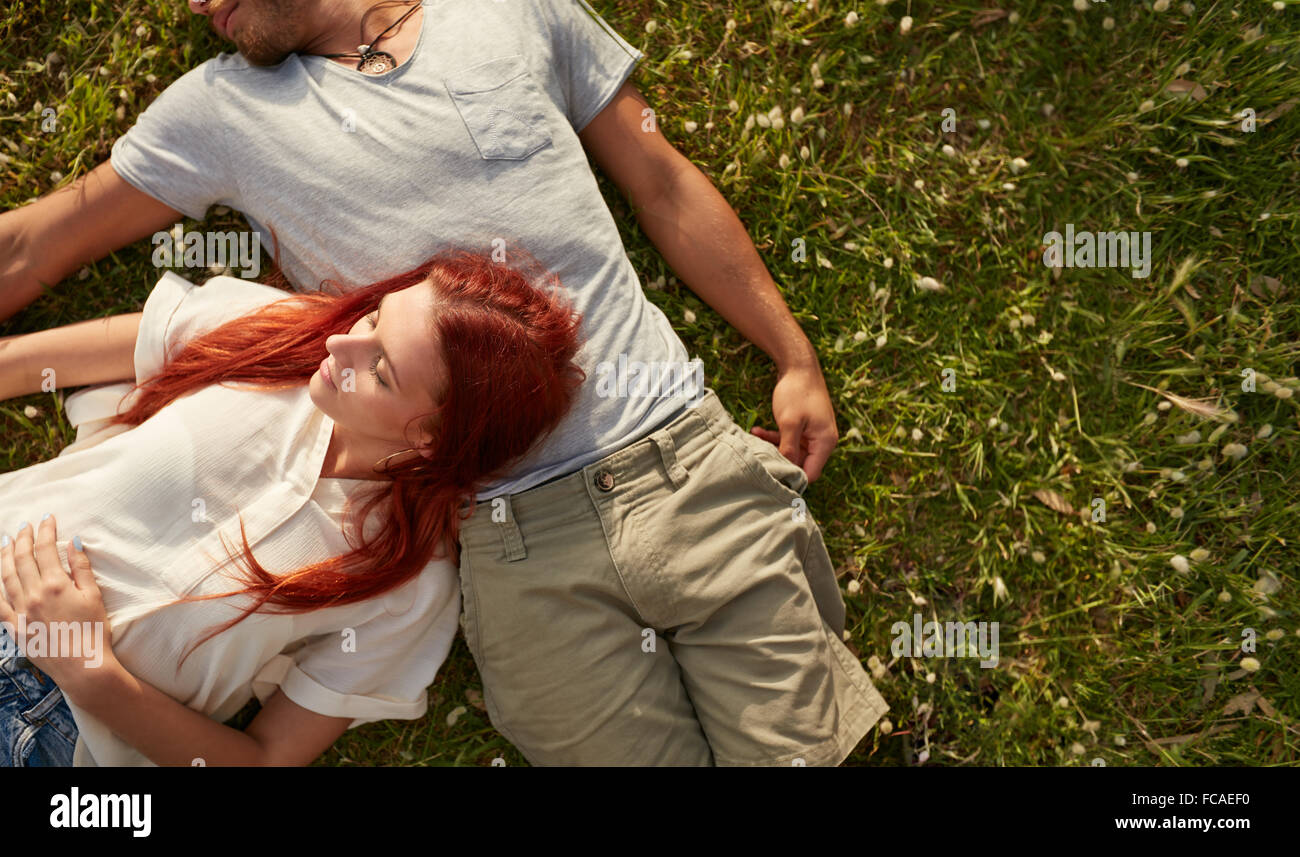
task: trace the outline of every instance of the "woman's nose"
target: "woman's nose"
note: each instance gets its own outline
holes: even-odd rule
[[[201,15],[205,15],[209,14],[209,10],[210,4],[209,0],[188,0],[188,5],[191,12]]]

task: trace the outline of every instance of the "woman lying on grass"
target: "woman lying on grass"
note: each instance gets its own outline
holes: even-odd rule
[[[51,372],[61,387],[135,378],[137,384],[84,390],[67,401],[79,437],[56,458],[0,477],[0,763],[11,765],[304,765],[315,759],[351,726],[386,718],[419,719],[426,710],[426,689],[449,650],[458,625],[457,540],[460,508],[559,424],[584,376],[574,363],[580,318],[556,289],[538,289],[520,272],[464,251],[447,251],[406,274],[346,293],[297,295],[224,276],[198,288],[172,273],[162,277],[139,314],[91,323],[0,340],[1,396],[35,393]],[[244,732],[223,725],[256,694],[264,706]]]

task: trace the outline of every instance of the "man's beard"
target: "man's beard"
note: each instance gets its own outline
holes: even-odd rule
[[[298,44],[299,28],[309,4],[303,0],[240,0],[239,13],[242,19],[237,31],[230,36],[241,56],[254,66],[275,66],[302,47]]]

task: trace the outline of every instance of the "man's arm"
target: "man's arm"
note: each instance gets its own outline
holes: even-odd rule
[[[135,380],[134,353],[142,313],[132,313],[87,321],[33,333],[0,338],[0,400],[40,392],[47,378],[56,389],[124,380]]]
[[[39,297],[44,286],[53,286],[80,266],[96,260],[121,247],[171,226],[183,218],[182,214],[126,183],[106,161],[68,187],[57,190],[28,205],[0,214],[0,321],[7,319]]]
[[[780,375],[772,403],[779,432],[758,429],[753,433],[776,444],[788,459],[804,468],[810,482],[817,479],[838,438],[829,396],[813,347],[787,307],[738,216],[705,175],[667,141],[658,130],[644,131],[642,111],[649,105],[632,84],[626,82],[616,96],[580,133],[579,139],[602,171],[630,198],[640,226],[679,277],[704,301],[773,359]]]

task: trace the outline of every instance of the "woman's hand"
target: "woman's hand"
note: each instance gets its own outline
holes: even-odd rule
[[[84,550],[79,550],[79,539],[67,546],[68,562],[73,572],[69,576],[56,550],[56,520],[48,514],[35,531],[25,523],[13,540],[5,533],[0,541],[0,618],[26,657],[67,693],[93,680],[92,671],[116,664],[111,649],[111,631],[100,591]]]

